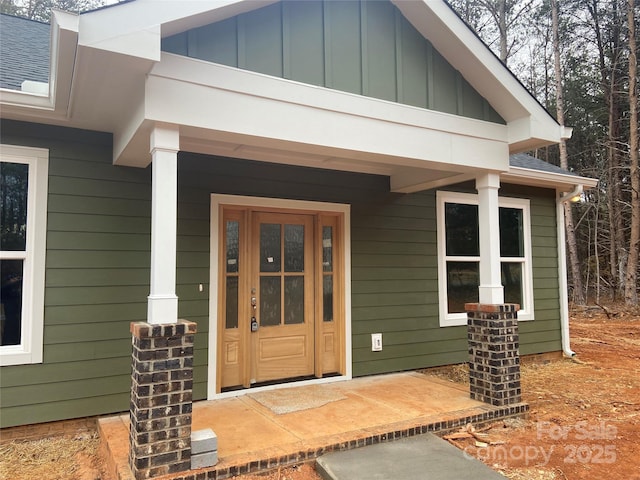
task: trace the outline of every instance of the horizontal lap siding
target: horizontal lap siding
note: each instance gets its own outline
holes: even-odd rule
[[[2,143],[50,148],[49,224],[45,302],[44,364],[2,368],[2,426],[7,426],[127,410],[129,400],[130,364],[129,322],[146,320],[150,251],[150,170],[111,166],[111,139],[107,135],[3,121]],[[215,193],[343,203],[351,205],[353,375],[357,376],[426,367],[466,361],[466,327],[439,328],[438,302],[435,192],[402,195],[389,193],[389,177],[288,166],[183,153],[179,154],[178,189],[177,286],[180,317],[199,323],[195,342],[194,399],[206,398],[209,303],[210,194]],[[531,197],[536,321],[521,323],[521,353],[533,353],[560,349],[554,198],[544,190],[519,188],[512,193]],[[383,332],[383,352],[370,352],[370,333]],[[510,194],[508,185],[500,193]]]
[[[129,322],[146,320],[146,297],[149,291],[150,231],[150,170],[112,166],[110,135],[93,132],[2,121],[2,143],[45,148],[49,149],[48,220],[45,293],[43,364],[3,367],[0,375],[2,427],[128,410],[129,401],[131,341],[129,331]]]
[[[402,196],[388,196],[387,201],[353,206],[352,216],[352,304],[353,372],[356,376],[419,368],[465,361],[467,353],[466,332],[464,328],[440,328],[438,314],[437,246],[436,239],[435,196],[434,191]],[[383,351],[371,352],[371,333],[383,333]]]
[[[530,199],[532,240],[531,238],[534,297],[534,320],[519,322],[520,340],[520,353],[524,355],[561,350],[560,309],[558,271],[556,212],[555,194],[554,190],[521,186],[503,185],[500,191],[502,195],[516,196]]]

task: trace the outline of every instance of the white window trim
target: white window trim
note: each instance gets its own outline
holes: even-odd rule
[[[478,195],[446,191],[438,191],[436,195],[437,201],[437,233],[438,267],[439,309],[440,327],[467,325],[467,313],[459,313],[449,314],[447,304],[447,288],[446,261],[481,261],[479,256],[446,257],[446,240],[444,208],[445,203],[452,203],[478,205]],[[517,263],[523,263],[523,300],[518,316],[518,320],[534,320],[533,270],[532,272],[531,243],[530,200],[510,197],[499,197],[499,207],[522,209],[523,213],[524,260]],[[500,257],[500,262],[515,262],[513,257]]]
[[[24,258],[22,324],[21,341],[19,345],[0,347],[0,366],[42,363],[43,355],[44,305],[47,210],[49,153],[47,149],[5,145],[0,145],[0,161],[5,162],[29,164],[29,180],[27,198],[27,232],[25,252],[1,252],[0,258]]]

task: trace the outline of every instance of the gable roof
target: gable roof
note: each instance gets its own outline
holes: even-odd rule
[[[509,166],[507,155],[557,142],[570,131],[560,126],[443,0],[391,0],[398,10],[506,121],[505,126],[353,95],[174,55],[161,52],[162,38],[224,20],[272,4],[277,0],[219,0],[212,2],[136,0],[77,15],[53,11],[51,28],[51,78],[48,96],[0,90],[3,117],[112,132],[114,136],[114,163],[142,166],[149,164],[149,133],[156,122],[180,125],[181,147],[195,152],[390,175],[393,191],[413,191],[454,183],[477,172],[478,168],[502,172],[530,172],[542,170]],[[348,132],[368,132],[365,136]]]
[[[0,66],[0,88],[20,90],[24,80],[47,83],[49,79],[49,62],[50,28],[49,24],[4,14],[0,14]]]

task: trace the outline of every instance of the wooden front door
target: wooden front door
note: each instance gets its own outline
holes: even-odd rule
[[[313,217],[308,215],[260,212],[253,215],[251,251],[252,272],[251,279],[251,302],[253,329],[252,381],[258,383],[277,379],[309,376],[314,374],[314,306]]]
[[[307,212],[269,211],[223,208],[220,228],[221,264],[219,297],[220,365],[219,389],[244,388],[271,382],[322,376],[328,373],[340,373],[341,326],[339,311],[344,301],[338,293],[341,281],[335,280],[335,238],[338,234],[337,217]]]

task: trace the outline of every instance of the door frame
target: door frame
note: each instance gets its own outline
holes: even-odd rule
[[[342,217],[342,260],[343,284],[344,288],[343,341],[344,375],[295,382],[295,386],[308,384],[325,383],[352,379],[351,304],[351,270],[350,205],[324,202],[216,194],[211,194],[210,237],[209,317],[207,393],[207,400],[236,396],[259,391],[291,386],[291,383],[285,383],[221,393],[217,391],[218,379],[218,300],[220,271],[219,234],[220,215],[222,206],[266,209],[287,210],[293,213],[314,212],[340,213]]]

